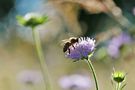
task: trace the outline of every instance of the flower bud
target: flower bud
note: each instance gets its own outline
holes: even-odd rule
[[[118,83],[120,83],[124,81],[125,79],[125,75],[127,75],[123,72],[117,71],[113,73],[112,76],[113,80]]]
[[[33,28],[41,24],[43,24],[43,23],[48,21],[48,17],[46,16],[42,16],[36,13],[30,13],[26,14],[23,18],[23,16],[17,16],[17,19],[19,23],[25,26],[28,26]]]

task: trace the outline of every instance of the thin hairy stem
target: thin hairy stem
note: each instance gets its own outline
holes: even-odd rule
[[[33,28],[32,31],[34,41],[36,46],[36,50],[39,58],[41,70],[42,72],[44,81],[46,85],[45,90],[51,90],[51,87],[50,82],[49,75],[46,63],[44,57],[41,45],[39,34],[39,32]]]
[[[116,88],[116,90],[120,90],[121,84],[122,83],[117,83]]]
[[[95,71],[95,70],[90,59],[88,57],[88,60],[86,60],[88,64],[89,68],[92,72],[95,82],[96,90],[99,90],[97,77]]]

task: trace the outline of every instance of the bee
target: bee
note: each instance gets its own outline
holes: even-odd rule
[[[64,52],[68,51],[70,54],[70,50],[69,47],[72,46],[75,48],[73,45],[74,43],[78,42],[78,38],[76,37],[71,37],[71,38],[64,40],[62,41],[64,41],[63,52]]]

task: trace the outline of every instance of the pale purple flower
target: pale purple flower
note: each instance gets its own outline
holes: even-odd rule
[[[128,34],[124,33],[121,33],[119,36],[113,37],[111,41],[109,43],[107,50],[109,55],[114,58],[118,58],[118,57],[120,53],[120,49],[123,45],[131,43],[131,38]]]
[[[91,39],[88,37],[80,37],[79,39],[78,37],[78,42],[75,43],[69,47],[70,51],[71,52],[66,52],[65,55],[66,53],[66,57],[77,60],[84,58],[87,58],[89,54],[90,54],[94,51],[95,47],[95,40]]]
[[[91,82],[90,78],[87,76],[80,75],[74,74],[76,75],[71,75],[62,77],[59,81],[59,84],[61,87],[62,88],[65,90],[86,90],[90,89],[92,85]]]
[[[21,71],[17,76],[17,80],[22,83],[27,84],[37,84],[42,82],[43,78],[42,74],[41,73],[41,72],[34,70],[23,70],[25,71]]]

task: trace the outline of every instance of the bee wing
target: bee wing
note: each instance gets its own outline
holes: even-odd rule
[[[61,40],[60,43],[61,46],[64,46],[67,41],[68,43],[68,39],[63,39],[65,40]]]
[[[70,37],[69,39],[65,39],[61,41],[61,45],[63,45],[68,42],[69,42],[73,39],[76,39],[78,37]]]

